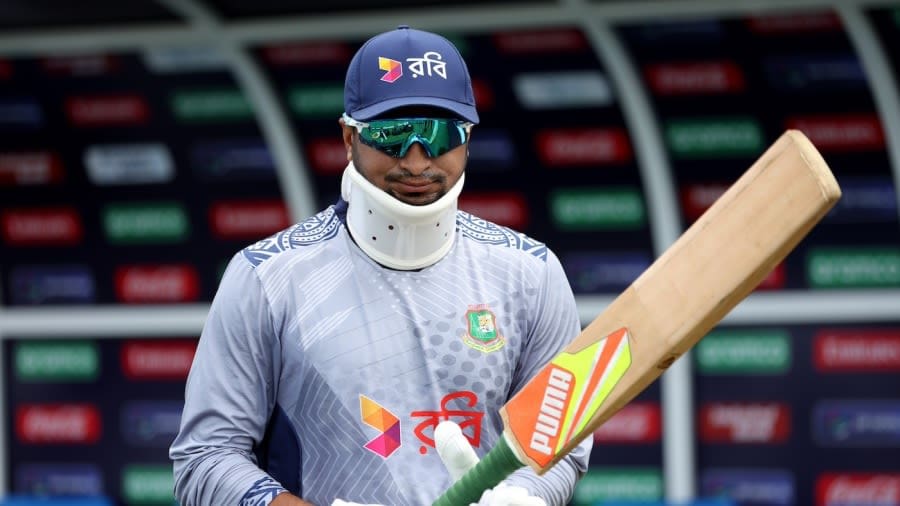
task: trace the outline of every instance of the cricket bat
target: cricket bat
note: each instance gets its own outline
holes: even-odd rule
[[[477,502],[483,491],[493,487],[514,471],[526,464],[541,475],[656,379],[715,326],[768,275],[810,231],[839,199],[842,191],[826,163],[809,139],[798,130],[788,130],[696,221],[674,243],[500,410],[504,426],[503,436],[484,458],[441,496],[434,506],[459,506]]]

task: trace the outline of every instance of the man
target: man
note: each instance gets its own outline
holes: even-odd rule
[[[210,309],[187,384],[181,429],[169,452],[174,464],[176,495],[182,505],[325,505],[350,501],[396,506],[431,504],[452,482],[434,448],[433,429],[442,419],[456,421],[481,455],[499,439],[503,427],[497,410],[580,330],[574,299],[557,257],[543,243],[457,210],[472,126],[479,121],[468,71],[456,48],[443,37],[403,26],[366,41],[351,61],[345,82],[345,113],[340,121],[349,164],[343,175],[340,201],[314,216],[241,251],[230,262]],[[543,476],[523,467],[481,498],[484,505],[565,504],[588,463],[589,440]]]

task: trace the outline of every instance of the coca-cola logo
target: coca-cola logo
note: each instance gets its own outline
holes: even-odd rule
[[[197,345],[196,341],[174,340],[172,341],[134,341],[123,344],[121,351],[121,366],[124,373],[129,379],[185,379],[190,371]]]
[[[818,477],[816,484],[816,490],[817,506],[895,506],[900,505],[900,473],[881,474],[869,473],[849,473],[845,474],[827,473]]]
[[[198,297],[199,291],[199,277],[194,267],[187,265],[160,265],[156,266],[129,266],[117,268],[115,275],[116,294],[119,301],[127,303],[172,303],[192,301]]]
[[[27,405],[19,406],[16,411],[16,431],[18,439],[23,443],[34,444],[89,444],[97,442],[100,438],[102,425],[100,413],[95,406],[86,404],[50,404],[48,405]]]

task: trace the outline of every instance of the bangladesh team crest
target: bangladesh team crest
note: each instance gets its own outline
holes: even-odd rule
[[[492,352],[498,350],[505,344],[505,340],[497,326],[496,317],[487,305],[481,304],[480,305],[470,306],[466,313],[465,317],[467,326],[467,331],[462,337],[463,341],[470,347],[483,352]]]

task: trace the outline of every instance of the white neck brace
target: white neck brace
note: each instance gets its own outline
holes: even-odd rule
[[[419,206],[404,203],[369,182],[350,161],[343,174],[341,188],[343,198],[348,202],[347,225],[355,241],[366,254],[381,265],[400,270],[414,270],[433,265],[448,253],[455,240],[457,200],[464,183],[464,174],[459,180],[445,195],[431,204]]]

